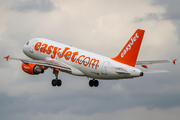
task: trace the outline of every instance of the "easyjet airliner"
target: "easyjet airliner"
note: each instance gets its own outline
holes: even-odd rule
[[[32,39],[26,43],[23,47],[23,53],[32,59],[26,59],[12,58],[9,56],[5,57],[8,62],[8,59],[18,60],[22,61],[22,67],[23,71],[27,73],[32,75],[36,75],[45,72],[43,71],[51,67],[56,78],[51,81],[52,86],[62,86],[62,81],[58,77],[59,71],[68,73],[73,75],[80,76],[85,76],[92,79],[89,82],[89,86],[91,87],[95,86],[96,88],[99,84],[98,79],[107,80],[120,79],[124,79],[138,77],[143,76],[143,72],[135,67],[135,65],[140,65],[145,68],[147,68],[147,65],[158,63],[166,63],[171,62],[175,64],[176,59],[174,60],[167,60],[145,61],[136,61],[137,59],[141,44],[145,30],[137,29],[136,31],[127,43],[122,50],[116,57],[112,58],[107,57],[80,49],[43,38],[36,38]]]

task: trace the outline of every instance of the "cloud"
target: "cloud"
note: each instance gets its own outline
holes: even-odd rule
[[[158,20],[162,19],[161,14],[153,13],[149,13],[147,14],[146,14],[142,17],[138,18],[138,17],[134,19],[134,22],[140,22],[145,21]]]
[[[172,1],[164,0],[154,0],[152,4],[155,5],[160,5],[165,7],[166,9],[165,15],[164,13],[163,15],[165,19],[175,20],[179,20],[180,18],[180,13],[179,15],[180,11],[179,7],[180,1],[178,0],[170,0]]]
[[[44,74],[36,76],[29,75],[23,72],[21,68],[21,62],[15,61],[6,62],[3,57],[10,54],[12,57],[27,58],[22,51],[22,46],[30,39],[38,37],[45,37],[56,41],[101,54],[110,57],[116,56],[137,28],[145,29],[146,30],[138,60],[165,59],[172,59],[176,58],[180,59],[179,54],[180,49],[176,32],[180,26],[170,19],[165,19],[164,15],[167,14],[168,4],[168,0],[165,8],[165,4],[152,4],[149,0],[127,1],[122,0],[108,1],[99,0],[97,1],[64,1],[54,0],[41,2],[33,1],[14,1],[11,3],[7,1],[1,4],[0,11],[3,17],[0,20],[0,39],[1,43],[0,51],[0,55],[2,59],[0,65],[1,82],[0,87],[0,119],[45,119],[55,119],[59,118],[64,119],[126,119],[157,119],[162,120],[177,116],[180,108],[179,97],[180,86],[179,79],[179,64],[177,59],[177,65],[167,64],[148,66],[151,69],[163,69],[171,71],[165,74],[146,74],[141,78],[127,80],[111,81],[106,81],[100,80],[100,86],[97,88],[89,88],[88,81],[85,77],[78,77],[62,73],[59,74],[59,78],[62,80],[63,84],[60,88],[51,86],[51,80],[55,77],[52,73],[51,69],[46,70]],[[55,9],[54,5],[61,6],[61,10]],[[10,5],[11,11],[7,11],[6,7]],[[38,12],[30,12],[32,11],[40,11]]]
[[[44,12],[49,12],[55,9],[55,7],[53,3],[49,0],[37,0],[39,1],[35,0],[28,0],[24,1],[15,1],[11,7],[10,9],[14,11],[23,12],[35,11]]]
[[[91,115],[77,115],[69,113],[68,111],[64,111],[56,113],[40,113],[42,112],[35,113],[27,112],[29,113],[17,114],[13,115],[8,117],[9,120],[16,118],[20,120],[25,120],[23,119],[30,120],[37,120],[41,119],[46,120],[52,119],[55,120],[60,118],[64,120],[68,120],[72,119],[79,120],[85,120],[83,119],[90,120],[100,120],[98,119],[108,120],[113,118],[115,120],[120,120],[118,119],[125,120],[129,119],[138,120],[142,119],[151,120],[162,120],[177,119],[180,117],[178,113],[179,113],[180,108],[179,107],[175,107],[170,109],[165,110],[159,109],[149,110],[143,107],[138,107],[130,109],[119,110],[115,112],[107,113],[98,113]]]
[[[174,0],[170,1],[166,0],[154,0],[150,3],[160,9],[163,7],[165,8],[163,12],[161,13],[154,13],[152,12],[144,14],[145,15],[141,18],[136,18],[135,21],[137,20],[137,21],[156,19],[162,19],[175,20],[179,20],[180,18],[180,14],[179,16],[180,11],[179,7],[180,1],[178,0]]]
[[[178,0],[170,0],[172,1],[164,0],[154,0],[152,3],[152,5],[157,6],[161,5],[162,6],[166,9],[164,13],[162,13],[162,18],[165,20],[171,20],[172,24],[178,28],[175,29],[178,29],[174,32],[177,34],[179,40],[180,36],[180,13],[179,15],[180,11],[179,7],[180,1]]]

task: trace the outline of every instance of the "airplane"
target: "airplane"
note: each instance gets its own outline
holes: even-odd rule
[[[58,87],[62,85],[62,81],[58,77],[59,71],[78,76],[85,76],[90,78],[89,83],[89,87],[98,87],[100,82],[96,79],[105,80],[112,80],[125,79],[139,77],[143,76],[144,72],[134,66],[136,65],[140,65],[145,68],[149,68],[146,66],[149,65],[159,63],[175,63],[176,59],[174,60],[164,60],[142,61],[137,61],[137,59],[145,31],[141,29],[137,29],[124,47],[116,57],[111,58],[104,56],[91,52],[67,45],[47,39],[43,38],[34,38],[28,41],[23,47],[23,51],[26,56],[32,59],[27,59],[13,58],[9,56],[4,57],[7,61],[10,59],[22,61],[22,70],[27,73],[33,75],[37,75],[44,72],[46,69],[51,68],[53,69],[53,73],[56,77],[51,81],[52,86],[58,86]],[[159,71],[153,72],[164,72],[166,71]]]

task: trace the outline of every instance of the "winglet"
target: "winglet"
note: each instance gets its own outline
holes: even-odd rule
[[[142,65],[142,67],[146,68],[147,69],[149,68],[145,65]]]
[[[172,60],[174,64],[174,66],[177,59],[173,59],[175,60]]]
[[[8,60],[10,56],[10,55],[7,56],[3,58],[7,58],[6,59],[7,62]]]

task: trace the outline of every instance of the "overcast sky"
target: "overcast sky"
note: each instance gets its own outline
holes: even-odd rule
[[[148,67],[151,69],[168,70],[168,73],[154,74],[145,74],[143,77],[134,79],[114,81],[104,81],[100,80],[100,84],[98,88],[90,88],[88,84],[89,80],[85,77],[78,77],[63,73],[59,73],[59,78],[62,80],[63,84],[60,88],[51,86],[51,80],[55,77],[50,68],[43,74],[36,76],[29,75],[23,72],[21,68],[21,62],[17,61],[12,61],[6,62],[3,57],[7,55],[20,58],[27,58],[22,51],[23,45],[30,39],[38,37],[44,37],[56,41],[74,46],[83,49],[110,57],[115,57],[120,51],[135,31],[139,28],[145,30],[145,33],[138,60],[142,60],[179,59],[180,43],[180,17],[179,0],[88,0],[6,0],[0,0],[0,13],[1,17],[0,22],[0,54],[1,58],[0,67],[0,120],[54,120],[58,119],[67,120],[107,120],[111,119],[116,120],[176,120],[180,118],[180,79],[179,69],[180,65],[178,60],[176,65],[170,64],[153,65]],[[137,67],[143,70],[145,68]]]

